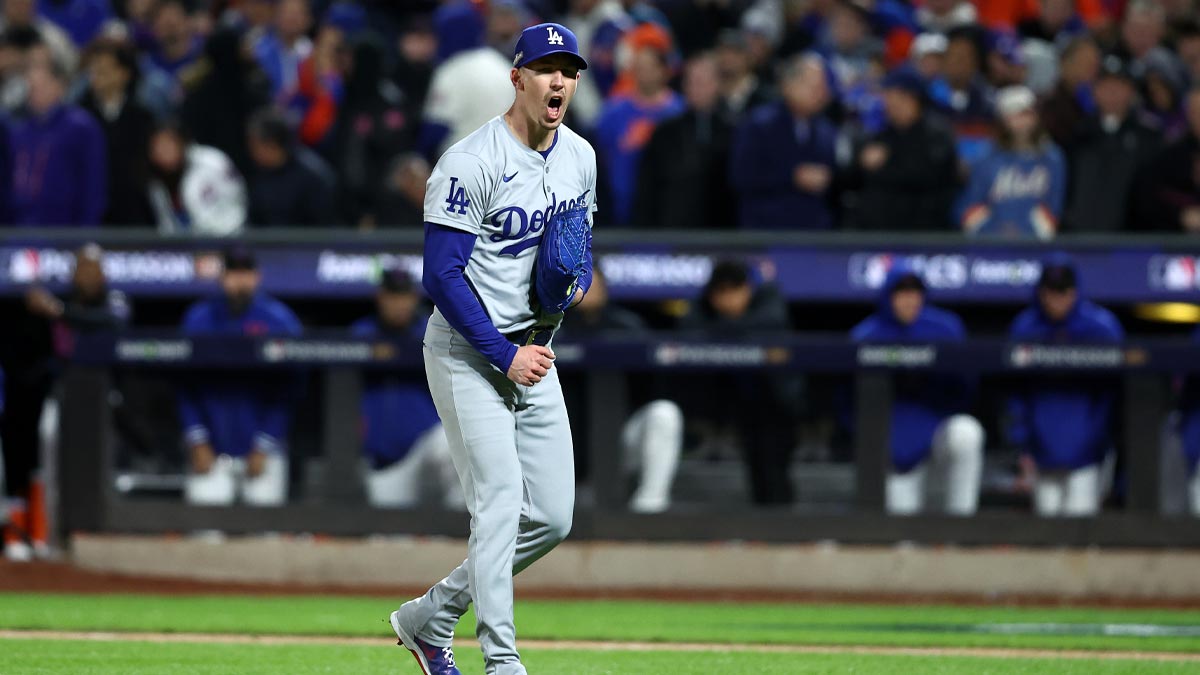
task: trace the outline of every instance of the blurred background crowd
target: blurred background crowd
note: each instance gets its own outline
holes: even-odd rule
[[[1,0],[0,16],[0,223],[26,227],[85,226],[231,237],[262,228],[419,228],[429,169],[447,147],[508,108],[514,94],[508,76],[516,37],[525,26],[554,19],[574,30],[588,63],[567,119],[598,151],[600,228],[964,233],[969,236],[1049,241],[1059,233],[1200,232],[1200,17],[1186,0],[160,0]],[[108,284],[99,247],[79,249],[70,286],[57,296],[39,287],[2,305],[7,327],[0,340],[6,408],[2,432],[13,521],[9,544],[46,542],[37,457],[56,438],[56,386],[77,336],[137,327],[178,327],[183,335],[292,336],[317,328],[418,346],[428,311],[417,282],[398,268],[382,271],[376,296],[344,302],[297,295],[286,304],[266,295],[254,250],[233,243],[224,253],[219,292],[186,308],[179,298],[130,298]],[[980,501],[1022,499],[1046,515],[1089,515],[1122,496],[1118,388],[1114,379],[1058,378],[1049,384],[913,374],[897,378],[887,508],[897,514],[925,509],[927,473],[948,513],[973,514]],[[783,506],[801,499],[838,501],[851,491],[848,475],[798,469],[792,458],[845,467],[850,456],[853,405],[846,379],[760,371],[743,374],[636,378],[621,435],[630,509],[662,512],[682,490],[711,496],[739,481],[724,461],[745,464],[745,484],[722,498]],[[1079,268],[1069,259],[1047,259],[1028,307],[964,305],[941,310],[919,271],[896,259],[875,306],[816,304],[779,294],[769,265],[717,259],[699,297],[660,303],[610,304],[602,274],[584,304],[569,314],[558,341],[668,329],[736,342],[802,330],[832,332],[859,342],[958,341],[981,335],[1028,341],[1119,344],[1125,331],[1162,332],[1121,306],[1107,310],[1089,301]],[[174,378],[151,372],[114,374],[112,406],[123,472],[177,476],[171,488],[194,503],[276,505],[311,487],[322,403],[312,378],[215,371]],[[376,506],[409,506],[430,495],[453,508],[462,502],[421,373],[374,373],[367,376],[361,408],[365,492]],[[1178,427],[1189,477],[1200,458],[1200,387],[1180,386]],[[588,479],[586,376],[567,386],[581,482]],[[1200,480],[1191,480],[1191,508],[1200,514]]]
[[[20,225],[146,226],[221,235],[280,225],[418,226],[428,169],[445,148],[506,108],[513,96],[506,74],[519,30],[542,20],[559,20],[575,30],[588,62],[568,122],[593,142],[601,165],[599,224],[643,228],[923,230],[1049,239],[1059,232],[1200,231],[1200,175],[1194,169],[1200,135],[1200,21],[1187,0],[486,0],[329,2],[325,0],[5,0],[0,16],[0,107],[6,119],[0,201],[9,222]]]

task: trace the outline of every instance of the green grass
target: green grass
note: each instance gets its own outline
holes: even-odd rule
[[[615,601],[521,601],[517,608],[517,626],[521,638],[852,645],[909,646],[965,646],[1072,649],[1200,651],[1200,637],[1071,635],[1015,635],[966,632],[971,625],[998,623],[1142,624],[1200,626],[1200,611],[1061,608],[690,603]],[[0,628],[362,636],[389,635],[386,616],[399,602],[399,598],[201,596],[195,597],[0,594]],[[464,641],[473,634],[473,619],[468,615],[459,626]]]
[[[168,632],[379,637],[379,645],[327,645],[185,644],[0,639],[0,673],[57,675],[224,674],[392,673],[416,675],[409,656],[395,645],[385,618],[401,598],[77,595],[9,594],[0,594],[0,629],[35,629],[69,631]],[[1200,611],[992,607],[694,603],[613,601],[521,601],[516,611],[519,636],[526,639],[895,646],[916,647],[990,647],[1200,652],[1200,637],[1015,634],[972,633],[979,624],[1063,624],[1084,628],[1116,623],[1200,628]],[[671,675],[853,673],[983,674],[1044,673],[1091,675],[1200,672],[1200,664],[1125,660],[906,656],[847,654],[712,653],[522,650],[524,661],[535,675]],[[464,675],[482,675],[482,660],[472,636],[473,620],[469,615],[461,625],[457,652]]]
[[[33,640],[2,640],[4,674],[9,675],[160,675],[176,673],[191,675],[283,675],[391,673],[414,675],[418,672],[410,657],[398,648],[359,646],[269,646],[261,645],[68,642]],[[530,673],[566,675],[793,675],[824,673],[953,675],[1051,673],[1058,675],[1112,675],[1130,673],[1153,675],[1195,672],[1195,664],[1121,661],[1093,661],[856,655],[708,654],[650,652],[531,651],[522,655]],[[464,654],[459,659],[464,675],[482,675],[482,663],[477,656]]]

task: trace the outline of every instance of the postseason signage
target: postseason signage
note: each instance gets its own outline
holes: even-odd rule
[[[822,302],[873,302],[891,267],[905,257],[915,265],[938,302],[1027,303],[1048,250],[1036,245],[972,246],[968,245],[902,246],[891,249],[857,247],[851,243],[789,244],[754,246],[621,244],[598,241],[597,264],[605,274],[614,297],[623,300],[688,299],[698,295],[717,261],[731,256],[748,262],[761,278],[773,282],[792,300]],[[371,250],[369,242],[335,244],[331,241],[318,244],[263,244],[256,247],[266,291],[281,297],[367,298],[384,268],[403,268],[419,279],[423,267],[418,244]],[[1200,256],[1172,252],[1147,244],[1125,246],[1061,248],[1076,258],[1087,294],[1103,303],[1175,300],[1193,301],[1200,296]],[[135,296],[190,297],[212,292],[222,270],[219,248],[211,242],[168,242],[148,238],[146,245],[120,244],[107,247],[103,263],[110,284]],[[58,288],[68,283],[74,268],[73,243],[48,245],[0,245],[0,294],[12,296],[35,284]]]
[[[1191,342],[1167,341],[1120,345],[1018,344],[987,340],[961,343],[925,344],[851,344],[840,338],[794,338],[763,343],[699,342],[684,336],[662,336],[666,339],[612,341],[594,340],[554,345],[562,366],[623,370],[644,369],[659,371],[791,371],[845,373],[861,370],[924,371],[963,373],[1062,371],[1084,373],[1115,373],[1131,371],[1200,372],[1200,354]],[[334,334],[297,337],[184,337],[169,331],[141,331],[127,335],[81,336],[71,357],[80,364],[191,368],[268,368],[331,367],[421,369],[420,343],[340,337]]]

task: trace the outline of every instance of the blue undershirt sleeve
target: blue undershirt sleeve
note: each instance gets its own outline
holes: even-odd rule
[[[441,313],[455,330],[465,337],[469,343],[502,372],[507,374],[518,348],[501,334],[488,316],[480,301],[469,286],[464,275],[465,268],[473,250],[478,235],[449,227],[425,222],[423,286]]]

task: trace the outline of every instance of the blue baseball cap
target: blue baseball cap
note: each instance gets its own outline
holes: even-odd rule
[[[541,23],[523,30],[516,44],[513,62],[513,67],[520,68],[535,60],[554,54],[569,54],[575,58],[581,70],[588,68],[587,62],[579,53],[577,38],[574,33],[561,24],[553,23]]]

